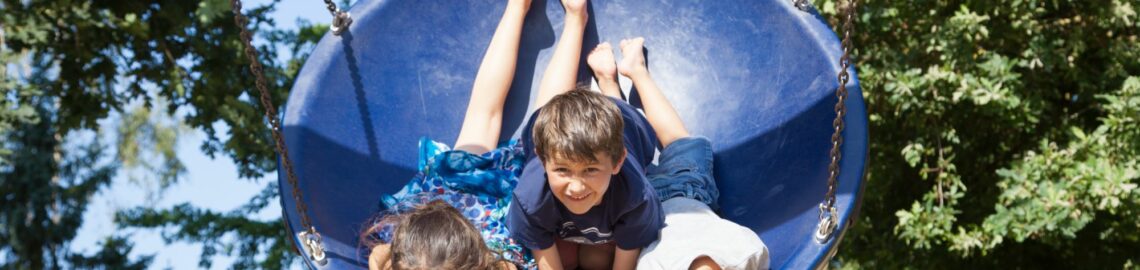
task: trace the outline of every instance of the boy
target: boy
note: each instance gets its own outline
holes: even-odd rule
[[[522,141],[527,158],[506,219],[512,238],[531,251],[540,269],[634,269],[641,249],[656,240],[664,221],[656,193],[646,180],[644,169],[650,162],[658,143],[646,119],[626,103],[586,90],[569,90],[575,88],[583,35],[588,17],[585,0],[562,0],[566,12],[564,30],[542,79],[536,99],[536,111],[524,129]]]
[[[708,139],[690,136],[676,112],[651,78],[642,53],[644,38],[622,40],[620,45],[625,57],[620,65],[616,65],[609,43],[599,44],[589,55],[588,62],[603,93],[613,98],[608,101],[584,90],[571,91],[555,98],[534,117],[523,133],[524,145],[534,149],[540,162],[532,160],[524,168],[508,222],[515,238],[533,251],[540,267],[551,269],[560,263],[568,269],[576,268],[651,269],[766,269],[768,265],[768,250],[753,231],[716,216],[713,210],[718,194],[712,175],[712,147]],[[645,114],[644,118],[619,99],[621,95],[616,79],[618,72],[631,80],[641,96]],[[655,137],[663,148],[658,165],[649,165],[648,160],[652,157]],[[621,131],[626,149],[619,149],[606,139]],[[669,226],[662,231],[658,240],[657,229],[662,215]],[[616,121],[611,107],[618,107],[623,122]],[[607,245],[606,235],[614,238],[617,248]],[[540,196],[523,196],[536,189],[540,190]],[[665,208],[651,201],[658,195]],[[636,262],[627,262],[627,256],[640,256]],[[644,240],[653,242],[643,254]],[[581,230],[582,223],[599,226]],[[591,216],[601,216],[602,221],[592,220]],[[607,235],[607,224],[614,229]]]

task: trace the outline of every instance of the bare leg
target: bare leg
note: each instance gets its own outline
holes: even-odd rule
[[[587,62],[592,71],[600,89],[603,94],[620,99],[623,98],[617,79],[617,67],[611,45],[607,42],[597,45],[590,53],[587,57]]]
[[[540,82],[539,90],[535,102],[536,108],[544,105],[555,96],[575,88],[576,84],[578,67],[584,32],[588,19],[586,7],[586,0],[562,0],[562,4],[566,11],[564,27],[561,37]]]
[[[455,148],[477,154],[481,154],[495,148],[500,135],[503,115],[503,107],[512,82],[516,67],[520,40],[524,19],[530,5],[531,0],[510,0],[488,47],[473,83],[471,97],[459,135],[455,143]]]
[[[689,133],[672,105],[664,96],[651,76],[645,62],[643,51],[644,38],[638,38],[622,40],[620,45],[624,59],[618,64],[618,70],[621,75],[629,77],[640,95],[647,120],[654,129],[662,146],[667,146],[677,139],[688,137]]]

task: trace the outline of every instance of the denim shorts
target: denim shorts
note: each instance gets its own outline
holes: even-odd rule
[[[706,137],[686,137],[674,141],[662,151],[658,159],[658,163],[647,168],[647,178],[657,192],[660,201],[664,202],[669,199],[677,197],[684,197],[703,202],[713,209],[718,209],[717,201],[719,194],[713,175],[713,153],[711,143]]]

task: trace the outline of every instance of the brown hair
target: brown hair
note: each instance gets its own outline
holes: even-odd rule
[[[611,100],[601,94],[579,86],[578,88],[556,96],[543,106],[533,127],[533,138],[537,154],[542,161],[546,162],[554,158],[565,158],[574,161],[596,161],[595,154],[600,152],[609,155],[615,163],[619,161],[623,154],[624,147],[622,135],[624,124],[620,110]]]
[[[500,269],[508,263],[496,258],[484,242],[480,233],[457,209],[439,199],[416,207],[413,211],[398,215],[388,215],[373,225],[362,234],[362,242],[369,250],[382,243],[373,236],[388,224],[395,225],[391,237],[387,262],[379,262],[394,269]],[[372,257],[368,260],[372,264]]]

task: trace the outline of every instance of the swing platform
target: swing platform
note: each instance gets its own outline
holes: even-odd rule
[[[840,222],[831,240],[821,244],[814,237],[827,187],[829,157],[841,43],[815,10],[798,10],[790,0],[658,1],[592,0],[582,56],[600,42],[645,36],[649,69],[692,133],[712,139],[715,152],[715,176],[721,191],[719,215],[756,231],[769,248],[772,269],[813,269],[825,264],[859,210],[867,146],[867,115],[853,67],[847,87],[849,94],[836,202]],[[423,136],[451,144],[457,137],[477,68],[506,4],[504,0],[438,1],[386,0],[360,0],[350,9],[354,22],[342,35],[325,34],[297,77],[283,114],[284,132],[312,223],[322,236],[328,260],[324,265],[305,263],[317,269],[367,269],[367,251],[358,242],[358,235],[381,206],[380,195],[394,193],[414,176],[418,139]],[[530,112],[539,80],[561,32],[564,12],[558,1],[535,0],[525,21],[516,75],[506,103],[502,140],[516,137]],[[303,231],[293,194],[283,174],[279,174],[284,216],[291,232]],[[633,105],[639,106],[637,93],[629,93],[629,82],[621,82]],[[583,83],[591,80],[584,58],[579,73]]]

